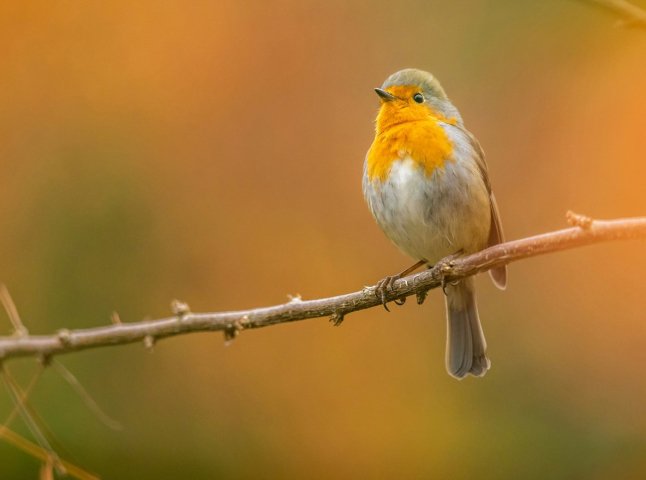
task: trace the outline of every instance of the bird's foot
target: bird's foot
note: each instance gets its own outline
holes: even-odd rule
[[[459,284],[460,280],[455,280],[451,281],[450,277],[453,271],[454,261],[463,254],[462,250],[446,257],[439,262],[436,266],[439,266],[441,285],[443,291],[446,296],[447,294],[446,288],[449,286],[454,286]]]
[[[378,281],[375,287],[375,296],[379,299],[386,311],[390,312],[390,311],[387,305],[387,294],[389,289],[392,290],[394,282],[401,278],[401,273],[396,275],[388,276]],[[400,299],[396,299],[395,303],[402,306],[405,301],[405,298]]]
[[[391,312],[388,308],[386,299],[388,290],[393,288],[394,282],[426,264],[426,260],[420,260],[415,264],[396,275],[388,276],[377,282],[375,289],[375,295],[380,300],[386,311]],[[395,304],[402,306],[406,302],[406,297],[401,297],[394,300]]]

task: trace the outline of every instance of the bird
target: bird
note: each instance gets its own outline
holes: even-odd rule
[[[418,262],[398,275],[388,276],[378,283],[375,292],[386,308],[385,293],[395,280],[422,266],[430,267],[445,258],[454,258],[476,252],[504,241],[500,216],[489,178],[484,152],[475,136],[467,130],[458,110],[449,99],[439,81],[429,72],[407,67],[390,75],[376,92],[381,102],[375,123],[375,137],[365,157],[362,186],[365,199],[374,218],[387,237],[403,252]],[[447,325],[447,335],[445,361],[447,373],[458,380],[470,375],[482,378],[492,365],[487,355],[487,347],[477,308],[474,277],[467,277],[444,285]],[[507,284],[507,269],[503,264],[488,271],[495,285],[504,290]]]

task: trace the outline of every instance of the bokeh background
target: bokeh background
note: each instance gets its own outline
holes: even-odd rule
[[[372,89],[397,69],[412,66],[434,71],[485,148],[508,239],[564,227],[566,209],[604,218],[646,214],[646,33],[614,27],[615,17],[577,1],[456,0],[448,1],[221,1],[213,2],[146,1],[138,2],[3,2],[0,11],[0,281],[6,283],[31,333],[105,325],[116,310],[124,322],[167,316],[171,299],[187,301],[194,311],[217,311],[283,303],[291,293],[310,299],[354,291],[410,264],[378,230],[364,203],[360,188],[363,157],[370,143],[378,101]],[[494,367],[484,379],[452,380],[444,371],[445,320],[441,293],[433,292],[422,308],[411,302],[389,314],[378,308],[348,316],[340,329],[321,319],[245,332],[227,348],[220,334],[196,334],[159,342],[151,354],[141,344],[89,351],[59,358],[124,430],[114,432],[101,423],[54,370],[47,370],[32,393],[31,403],[55,435],[60,455],[105,478],[271,478],[634,479],[646,477],[646,301],[644,241],[587,247],[512,264],[508,291],[499,293],[484,274],[479,280],[479,303]],[[0,442],[0,478],[36,478],[40,463],[5,442]],[[16,360],[6,364],[24,386],[38,368],[34,360]],[[13,409],[5,389],[0,394],[0,421]],[[3,313],[0,333],[9,336],[12,327]],[[19,419],[10,427],[29,437]]]

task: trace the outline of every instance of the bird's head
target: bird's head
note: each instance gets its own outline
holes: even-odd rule
[[[382,101],[377,119],[377,132],[383,131],[392,126],[408,122],[423,120],[427,119],[431,116],[446,122],[462,124],[462,120],[458,111],[449,100],[437,79],[430,73],[415,69],[403,69],[389,76],[381,87],[374,89]]]

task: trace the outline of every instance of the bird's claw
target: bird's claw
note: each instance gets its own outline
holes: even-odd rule
[[[441,281],[441,287],[445,296],[447,295],[447,293],[446,289],[449,283],[446,277],[442,276]]]
[[[423,291],[419,292],[416,295],[417,304],[420,305],[424,302],[428,294],[428,290]]]
[[[376,284],[375,291],[375,295],[380,301],[387,312],[391,312],[390,311],[387,305],[387,294],[389,289],[392,289],[394,282],[400,278],[400,275],[394,275],[392,276],[388,276],[382,279]],[[405,302],[405,298],[401,299],[396,299],[395,302],[397,305],[401,305]]]
[[[459,284],[459,280],[449,281],[449,277],[452,272],[452,261],[444,264],[440,267],[441,281],[441,286],[444,294],[447,295],[446,287],[450,286],[454,286]]]

